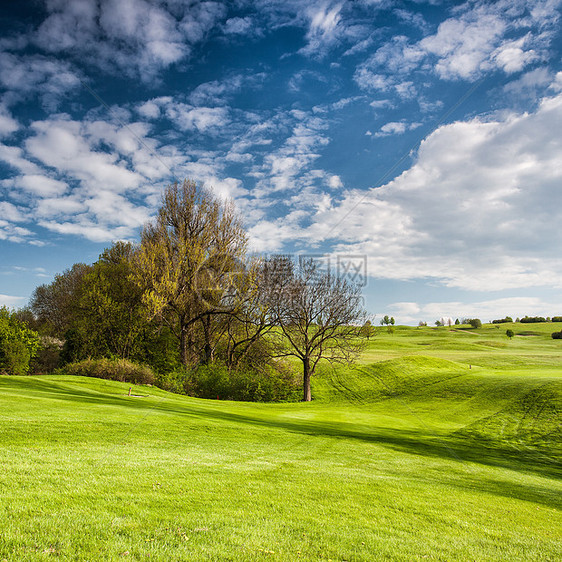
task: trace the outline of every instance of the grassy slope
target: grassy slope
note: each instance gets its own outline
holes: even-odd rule
[[[128,385],[91,379],[55,377],[0,377],[0,560],[40,560],[54,557],[67,560],[329,560],[560,560],[561,476],[562,342],[549,338],[558,325],[513,325],[514,332],[533,331],[537,334],[506,339],[504,325],[470,332],[427,328],[397,328],[392,336],[382,331],[368,347],[357,369],[328,370],[314,381],[314,403],[265,405],[206,401],[171,395],[154,388],[136,387],[137,397],[127,397]]]

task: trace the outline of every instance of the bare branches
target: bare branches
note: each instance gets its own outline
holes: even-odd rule
[[[292,355],[303,361],[304,389],[304,401],[311,400],[310,379],[320,361],[324,359],[332,363],[350,362],[361,349],[360,330],[364,315],[361,305],[359,288],[341,278],[321,270],[315,262],[311,260],[303,263],[297,271],[288,257],[278,256],[271,260],[270,268],[271,273],[269,298],[275,319],[288,343],[288,349],[283,350],[283,355]]]

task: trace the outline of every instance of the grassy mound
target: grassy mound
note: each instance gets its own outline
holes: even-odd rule
[[[411,392],[415,389],[420,389],[458,377],[466,373],[468,366],[448,360],[419,355],[388,360],[352,368],[339,368],[325,370],[314,385],[314,394],[316,398],[324,402],[345,401],[356,403],[365,403]]]
[[[459,436],[468,437],[485,445],[494,446],[499,443],[508,445],[517,450],[527,450],[531,448],[537,448],[548,452],[553,455],[562,455],[562,381],[551,381],[534,388],[510,401],[508,405],[492,415],[483,418],[467,426],[458,432]]]

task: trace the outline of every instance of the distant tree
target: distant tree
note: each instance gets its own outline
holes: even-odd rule
[[[361,328],[361,336],[367,339],[371,339],[370,338],[375,336],[376,335],[376,331],[370,320],[367,320],[363,325]]]
[[[492,320],[492,324],[511,323],[513,322],[513,319],[511,317],[507,316],[505,318],[501,319]]]
[[[562,331],[558,332],[555,332],[551,334],[552,339],[562,339]]]
[[[551,318],[551,322],[562,322],[562,316],[554,316]]]
[[[539,316],[532,317],[526,316],[525,317],[520,319],[521,324],[522,323],[541,323],[546,322],[546,318]]]
[[[297,270],[289,258],[278,256],[270,280],[270,302],[285,342],[285,350],[279,352],[279,356],[294,356],[303,363],[303,401],[311,401],[311,380],[320,361],[325,360],[331,363],[350,363],[362,348],[360,337],[365,314],[361,304],[359,287],[351,284],[344,279],[322,271],[314,260],[305,260]]]
[[[441,320],[436,320],[435,323],[436,326],[438,327],[442,326],[442,324]]]
[[[465,322],[471,325],[473,329],[474,328],[476,329],[482,327],[482,323],[480,319],[476,318],[472,319],[469,319]]]
[[[510,339],[514,337],[514,331],[511,329],[507,329],[506,332],[506,336]]]
[[[427,326],[427,322],[423,321],[419,321],[418,326],[419,327],[423,327]]]
[[[460,325],[460,322],[458,318],[457,318],[454,323],[456,325]]]

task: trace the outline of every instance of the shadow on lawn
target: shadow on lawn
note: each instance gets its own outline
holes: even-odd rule
[[[254,415],[229,411],[238,407],[238,403],[196,400],[180,404],[184,397],[167,395],[138,399],[129,398],[126,394],[113,396],[97,391],[69,386],[68,383],[31,377],[0,377],[0,390],[8,388],[37,393],[53,399],[81,403],[126,407],[148,415],[151,411],[184,416],[208,421],[213,420],[321,437],[329,437],[339,439],[354,439],[384,446],[404,453],[446,460],[457,463],[459,470],[452,469],[451,474],[439,474],[439,481],[461,488],[478,490],[493,494],[537,503],[550,507],[562,508],[562,499],[552,490],[547,488],[517,485],[513,481],[486,479],[480,474],[471,474],[473,469],[468,462],[521,472],[530,472],[544,477],[557,478],[562,477],[562,464],[553,451],[489,441],[485,443],[453,434],[439,436],[420,429],[404,430],[352,424],[343,422],[330,422],[307,420],[289,420],[275,417],[271,410],[257,410]],[[436,477],[420,474],[419,480],[435,481]],[[269,417],[259,417],[262,412]],[[304,412],[308,405],[302,405]]]

